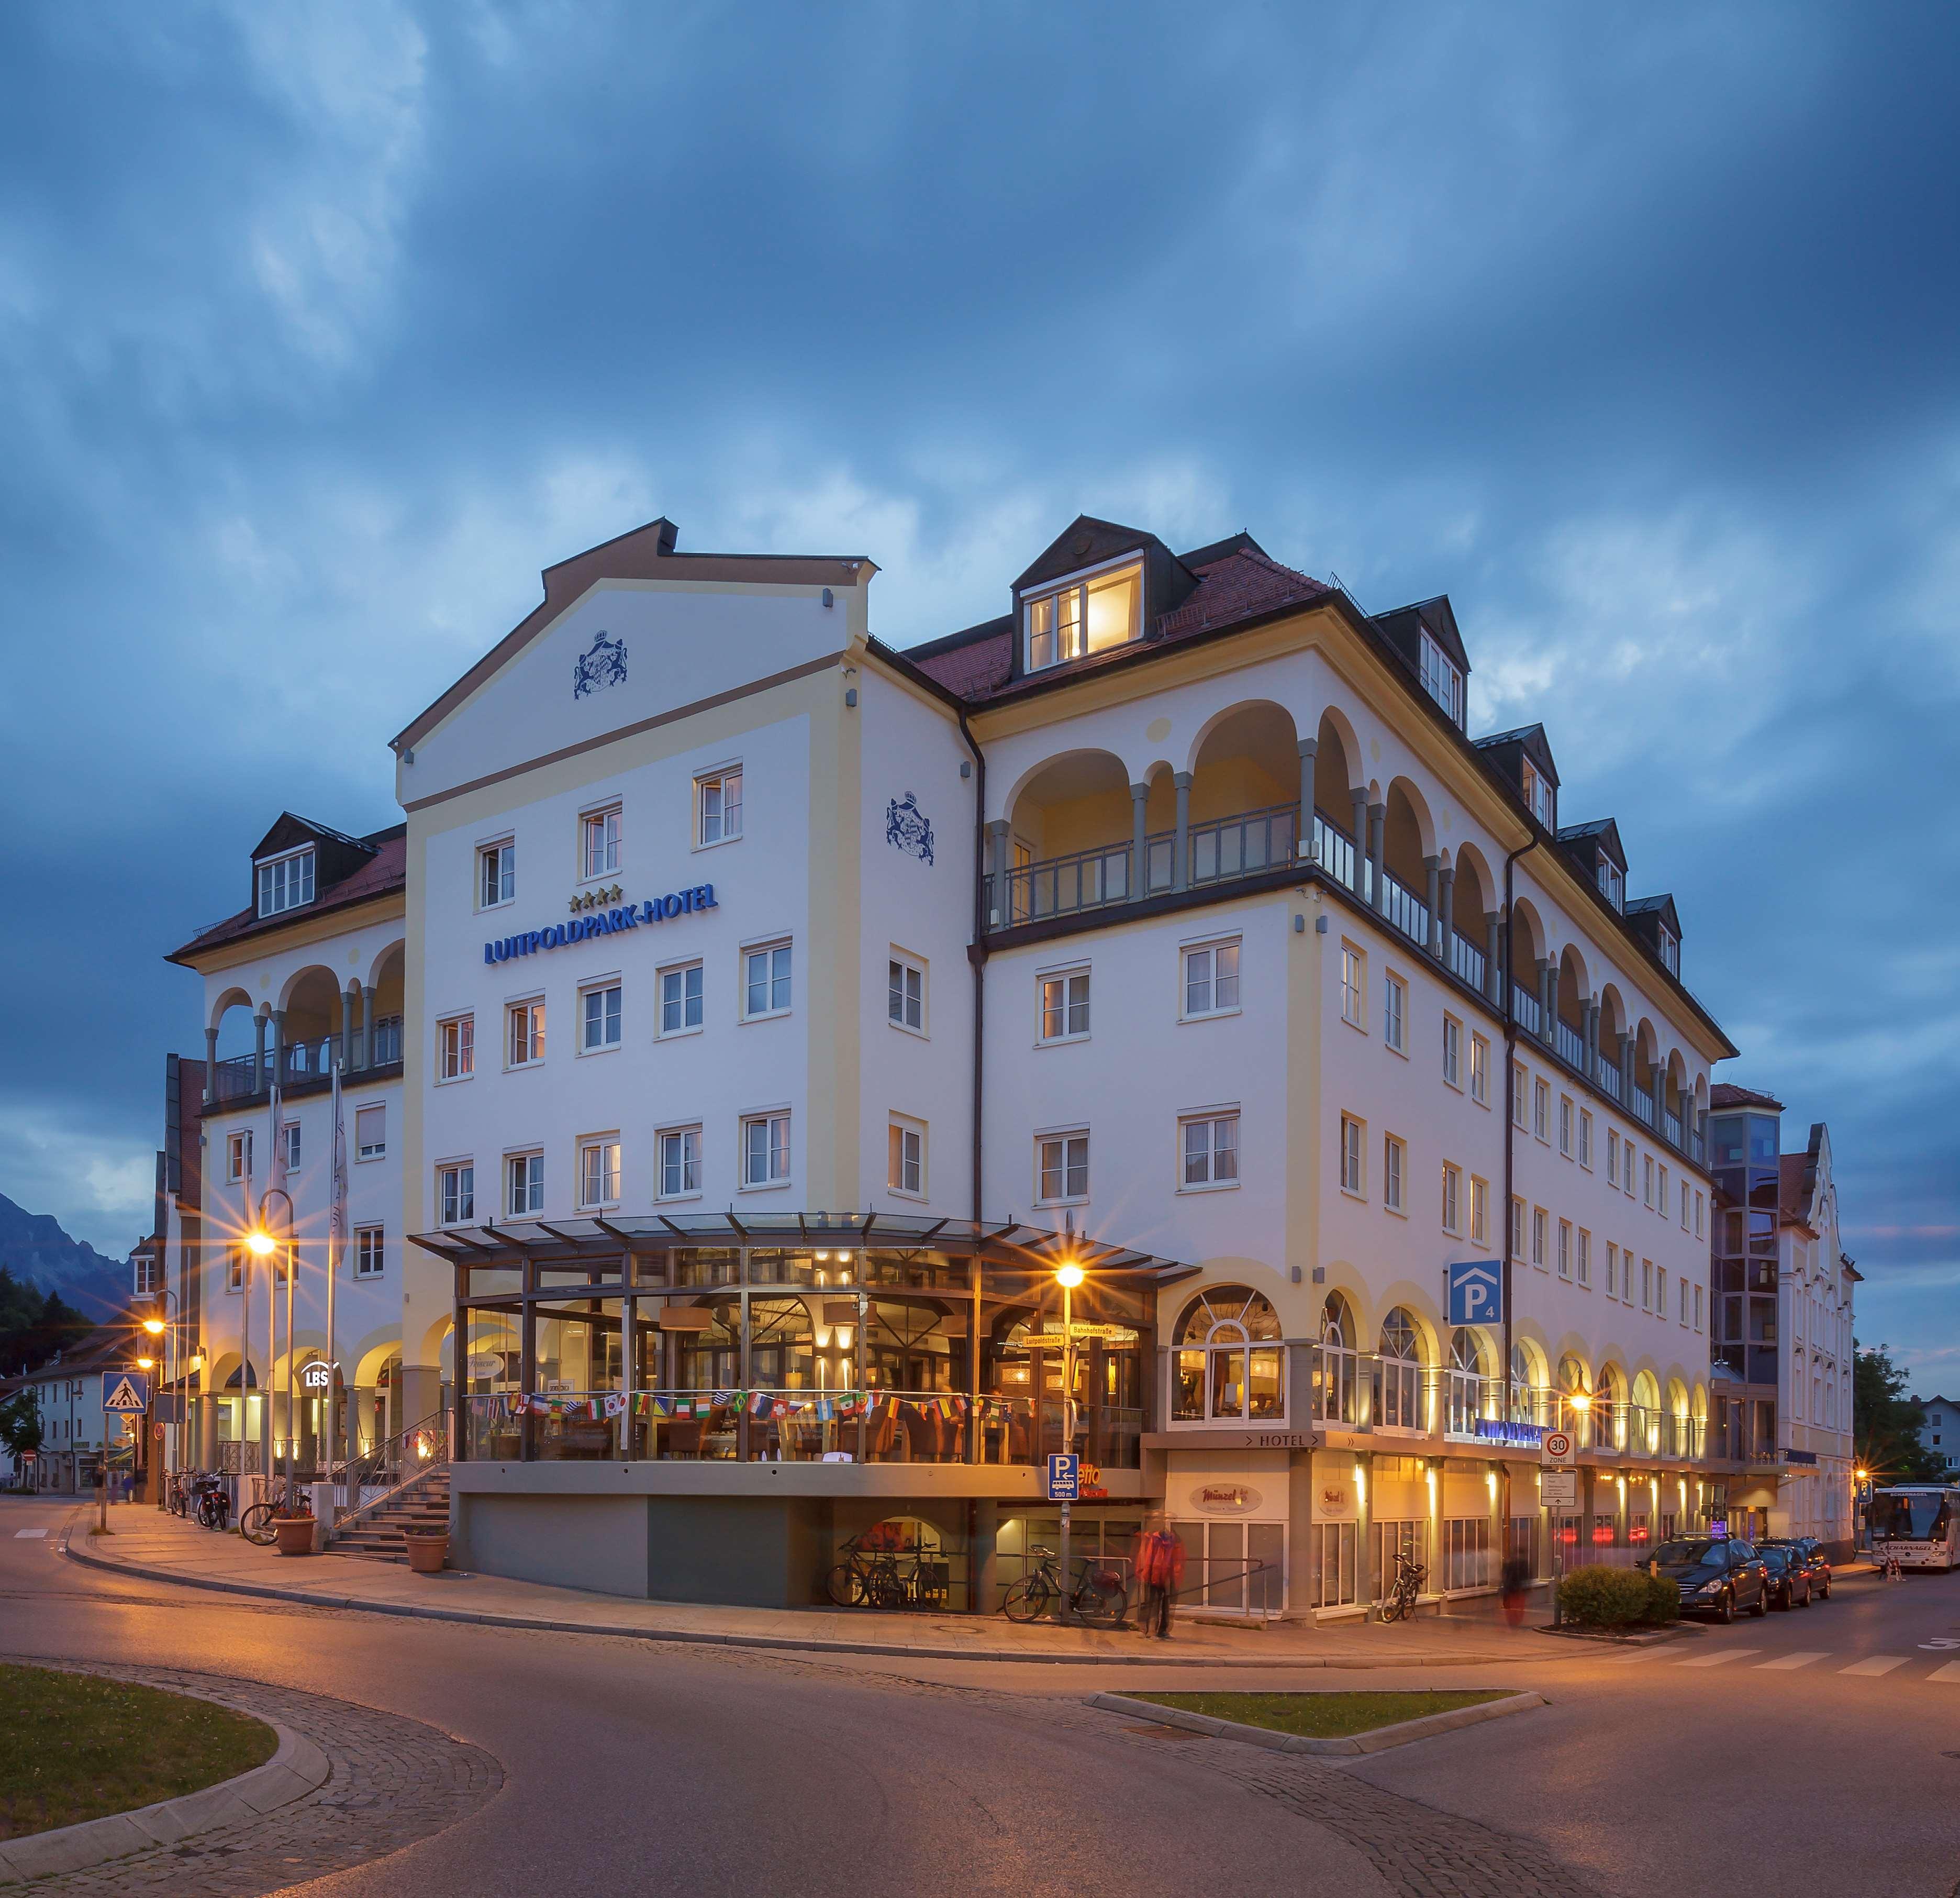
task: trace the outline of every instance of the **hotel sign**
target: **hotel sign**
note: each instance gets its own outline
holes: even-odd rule
[[[501,963],[525,955],[579,942],[592,937],[617,933],[718,907],[712,884],[705,884],[654,898],[581,915],[569,920],[484,944],[483,958],[486,964]]]
[[[1515,1420],[1481,1418],[1476,1420],[1475,1434],[1478,1439],[1506,1447],[1537,1450],[1542,1448],[1546,1433],[1545,1427]]]

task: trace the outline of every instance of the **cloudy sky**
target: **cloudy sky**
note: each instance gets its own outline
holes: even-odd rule
[[[1565,816],[1618,815],[1640,891],[1671,887],[1685,917],[1687,976],[1745,1052],[1725,1071],[1787,1100],[1786,1145],[1831,1123],[1866,1339],[1890,1339],[1927,1385],[1960,1385],[1960,951],[1955,935],[1960,580],[1960,21],[1949,7],[1095,8],[703,5],[24,4],[0,9],[0,874],[10,1024],[0,1052],[0,1191],[119,1256],[144,1228],[166,1048],[199,1049],[199,982],[160,956],[245,899],[246,853],[283,806],[353,830],[393,820],[387,738],[536,601],[539,568],[663,511],[692,548],[867,553],[880,562],[873,629],[902,645],[1001,610],[1007,581],[1077,511],[1135,522],[1186,546],[1238,529],[1377,610],[1446,589],[1470,642],[1473,731],[1543,718],[1563,769]]]

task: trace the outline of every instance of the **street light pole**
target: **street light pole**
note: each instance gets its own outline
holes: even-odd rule
[[[167,1391],[170,1383],[173,1330],[169,1316],[170,1307],[177,1301],[167,1287],[160,1283],[155,1295],[164,1316],[143,1320],[143,1329],[150,1336],[161,1338],[162,1365],[162,1387]],[[173,1457],[165,1459],[165,1478],[167,1482],[172,1473],[170,1464],[181,1462],[181,1422],[173,1424]],[[164,1482],[158,1486],[158,1507],[161,1511],[167,1506]],[[182,1417],[184,1400],[183,1392],[177,1394],[180,1420]]]
[[[267,1224],[267,1205],[275,1196],[285,1202],[288,1237],[287,1247],[287,1338],[288,1360],[291,1356],[293,1284],[297,1263],[291,1236],[295,1215],[291,1196],[283,1187],[270,1186],[259,1196],[256,1225],[247,1238],[247,1250],[262,1260],[269,1262],[278,1248]],[[267,1272],[268,1375],[275,1352],[276,1290],[270,1269]],[[262,1435],[268,1481],[271,1479],[271,1390],[269,1384],[262,1394]],[[286,1371],[288,1388],[288,1430],[291,1431],[291,1361]],[[288,1460],[288,1504],[291,1502],[292,1464],[290,1454]],[[247,1395],[241,1367],[241,1407]]]
[[[1082,1266],[1071,1260],[1058,1267],[1055,1275],[1062,1292],[1063,1323],[1062,1417],[1064,1453],[1073,1454],[1075,1443],[1074,1357],[1072,1327],[1072,1291],[1083,1281]],[[1071,1559],[1071,1503],[1065,1498],[1060,1502],[1060,1596],[1057,1619],[1065,1623],[1070,1621]]]

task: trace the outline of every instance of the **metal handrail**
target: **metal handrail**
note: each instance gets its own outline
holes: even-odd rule
[[[373,1451],[347,1461],[342,1482],[351,1506],[337,1516],[333,1530],[336,1533],[360,1517],[385,1505],[433,1472],[449,1466],[456,1412],[447,1406],[401,1431]],[[364,1504],[355,1501],[361,1489],[368,1486],[368,1473],[403,1468],[402,1451],[412,1439],[425,1435],[431,1441],[428,1454],[417,1458],[416,1466],[383,1489],[383,1493]]]

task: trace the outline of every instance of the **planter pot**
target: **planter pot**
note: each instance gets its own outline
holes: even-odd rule
[[[277,1517],[272,1524],[278,1554],[291,1556],[308,1556],[313,1552],[316,1520],[312,1515]]]
[[[409,1534],[404,1537],[411,1572],[418,1574],[438,1574],[445,1565],[449,1540],[447,1533]]]

